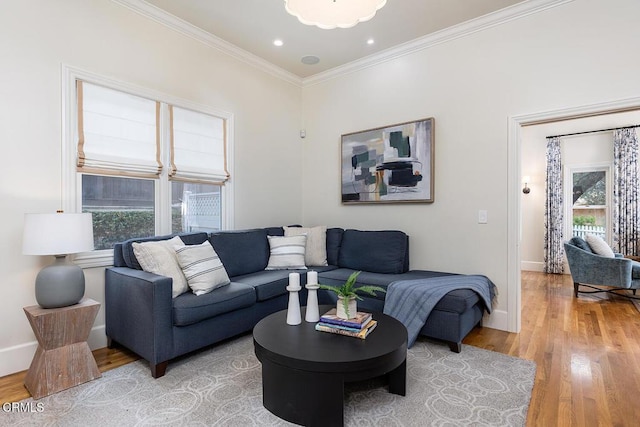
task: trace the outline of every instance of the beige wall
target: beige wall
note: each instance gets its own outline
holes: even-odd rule
[[[301,147],[299,138],[301,89],[193,39],[179,34],[108,0],[28,0],[0,2],[0,142],[3,154],[3,175],[0,186],[3,213],[0,225],[0,284],[2,296],[0,303],[0,376],[27,368],[35,349],[35,340],[21,307],[35,304],[34,281],[39,268],[51,262],[53,258],[21,255],[23,215],[27,212],[53,212],[61,206],[61,161],[62,155],[61,68],[64,64],[234,114],[235,126],[234,162],[232,179],[235,196],[235,227],[240,228],[301,222],[300,180],[291,178],[301,176]],[[86,296],[104,302],[103,268],[85,270],[87,286]],[[102,309],[96,321],[91,343],[93,347],[105,346]]]
[[[304,88],[303,92],[307,137],[304,146],[304,185],[303,198],[304,222],[367,228],[397,228],[407,231],[411,237],[411,268],[486,274],[497,284],[500,292],[498,307],[489,324],[504,329],[513,313],[507,313],[507,302],[517,283],[508,279],[508,255],[517,248],[508,241],[508,207],[516,192],[508,193],[509,156],[514,147],[508,147],[508,125],[510,117],[624,99],[640,95],[640,81],[637,77],[640,61],[635,52],[640,33],[635,17],[640,11],[640,3],[634,0],[599,1],[578,0],[374,66]],[[346,133],[426,117],[435,117],[435,203],[418,205],[342,206],[339,199],[340,179],[340,135]],[[488,210],[488,224],[478,224],[478,212]]]

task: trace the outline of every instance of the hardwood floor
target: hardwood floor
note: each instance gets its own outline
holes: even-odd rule
[[[574,299],[571,277],[567,275],[547,275],[540,273],[522,272],[522,329],[519,335],[487,328],[476,328],[463,342],[467,344],[531,360],[537,362],[537,372],[528,415],[527,426],[637,426],[640,422],[640,405],[635,404],[640,392],[640,313],[629,299],[606,294],[582,295]],[[30,396],[23,385],[26,371],[0,378],[0,402],[16,402]],[[105,349],[94,350],[99,369],[103,372],[123,365],[137,359],[135,355],[121,349]]]
[[[640,313],[629,299],[608,294],[580,295],[577,299],[573,295],[573,285],[570,276],[522,272],[522,326],[520,334],[513,334],[486,328],[475,329],[463,342],[467,344],[535,361],[537,365],[536,377],[528,414],[527,426],[640,426],[640,407],[633,399],[640,394]]]

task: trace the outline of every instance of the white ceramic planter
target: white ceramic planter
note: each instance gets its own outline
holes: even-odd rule
[[[357,301],[355,297],[349,298],[347,311],[345,313],[345,307],[343,297],[339,296],[338,295],[338,299],[336,307],[337,311],[337,315],[339,318],[346,319],[355,318],[357,311]]]

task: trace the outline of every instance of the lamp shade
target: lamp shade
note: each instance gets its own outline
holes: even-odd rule
[[[375,16],[376,12],[386,4],[386,0],[285,0],[285,8],[288,13],[297,17],[300,22],[307,25],[314,25],[322,29],[345,28],[350,28],[361,22],[367,21]]]
[[[64,255],[94,250],[92,213],[51,213],[49,214],[25,214],[23,241],[23,255]]]

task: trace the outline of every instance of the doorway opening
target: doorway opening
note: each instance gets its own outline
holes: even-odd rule
[[[537,260],[526,259],[533,256],[528,247],[527,232],[538,227],[529,223],[531,210],[544,216],[544,202],[546,167],[542,173],[529,170],[531,159],[545,163],[546,136],[629,126],[640,123],[640,97],[626,100],[511,117],[509,121],[509,156],[508,175],[509,179],[508,188],[509,199],[508,204],[508,275],[507,315],[508,331],[519,332],[521,325],[521,271],[524,265],[537,265]],[[585,166],[592,167],[606,162],[591,159],[573,163],[574,167]],[[530,194],[522,194],[522,177],[526,175],[531,177]],[[539,264],[542,272],[543,258],[543,243],[540,247]],[[610,217],[610,202],[604,208],[598,207],[605,210],[605,218]],[[531,154],[532,145],[538,145],[541,151]],[[608,175],[605,170],[604,184],[607,186]],[[570,188],[570,200],[573,200],[573,188]],[[541,235],[539,227],[536,235]],[[610,225],[604,226],[610,230]],[[580,180],[579,174],[575,179]]]

